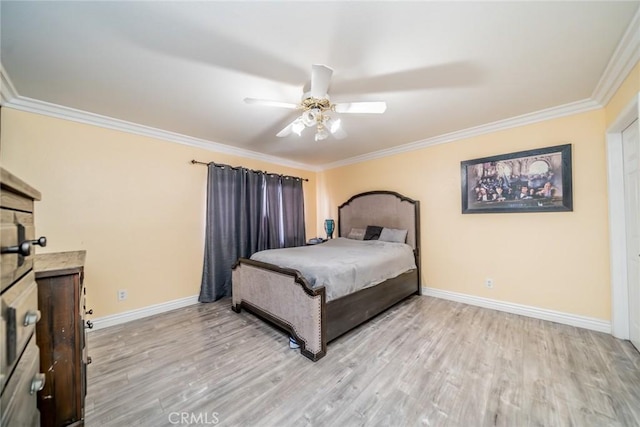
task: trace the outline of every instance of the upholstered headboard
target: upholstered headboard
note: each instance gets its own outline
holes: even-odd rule
[[[365,228],[369,225],[373,225],[396,229],[408,229],[406,242],[418,253],[420,239],[419,214],[419,202],[392,191],[372,191],[355,195],[338,207],[338,235],[346,237],[352,228]]]

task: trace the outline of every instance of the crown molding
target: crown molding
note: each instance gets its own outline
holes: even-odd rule
[[[445,134],[411,143],[350,158],[320,166],[322,170],[331,169],[424,148],[435,145],[473,137],[489,133],[579,113],[601,108],[608,103],[633,68],[640,60],[640,7],[636,12],[614,52],[590,99],[575,102],[551,108],[450,133]]]
[[[96,126],[154,138],[203,149],[209,151],[258,160],[293,168],[315,172],[320,171],[318,167],[248,150],[164,130],[134,123],[84,111],[21,96],[17,96],[6,102],[4,106],[18,110]]]
[[[210,151],[243,157],[308,171],[317,172],[358,163],[437,145],[507,129],[597,109],[603,107],[597,101],[590,99],[575,102],[482,125],[421,140],[388,149],[381,150],[319,166],[314,166],[227,145],[159,129],[38,100],[18,95],[2,65],[0,63],[0,71],[3,106],[19,110],[135,134],[195,147]]]
[[[83,111],[25,97],[19,95],[2,65],[0,63],[0,100],[3,106],[25,111],[150,137],[204,149],[210,151],[254,159],[288,167],[315,172],[363,162],[441,144],[547,120],[580,113],[600,108],[607,104],[632,69],[640,60],[640,9],[638,9],[620,41],[594,91],[591,98],[466,129],[449,133],[378,151],[318,166],[310,165],[202,139],[197,138]]]
[[[633,68],[640,60],[640,7],[636,12],[620,41],[592,94],[592,98],[604,106],[608,103]]]
[[[445,134],[410,143],[387,149],[377,151],[335,162],[323,165],[321,170],[326,170],[394,155],[406,152],[413,151],[440,144],[452,142],[512,128],[585,112],[597,109],[602,108],[601,104],[594,100],[588,99],[570,103],[502,120]]]
[[[54,117],[62,119],[154,138],[199,148],[210,151],[263,161],[282,166],[314,172],[321,171],[319,167],[293,161],[282,158],[248,150],[242,149],[219,143],[134,123],[55,104],[26,97],[20,96],[13,85],[6,71],[0,62],[0,91],[2,106],[22,111]]]
[[[17,92],[4,68],[0,62],[0,105],[4,106],[13,99],[18,97]]]

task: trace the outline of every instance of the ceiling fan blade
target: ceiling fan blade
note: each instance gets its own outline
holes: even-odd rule
[[[341,119],[331,119],[331,118],[327,120],[326,125],[327,128],[334,138],[339,139],[343,139],[347,137],[347,133],[343,129],[341,125]]]
[[[332,136],[337,139],[343,139],[347,137],[349,135],[341,128],[343,127],[341,127],[331,134],[333,135]]]
[[[300,136],[302,131],[305,127],[300,116],[286,126],[281,131],[276,134],[277,137],[285,137],[289,135],[293,132]]]
[[[386,112],[386,102],[382,101],[377,102],[361,102],[343,103],[339,103],[335,104],[335,111],[339,113],[373,113],[380,114]]]
[[[326,97],[328,90],[333,70],[325,65],[314,64],[312,67],[310,94],[313,98],[322,99]]]
[[[250,98],[244,98],[244,102],[248,104],[277,107],[291,109],[295,109],[299,106],[296,104],[288,103],[284,102],[269,100],[258,99]]]
[[[292,132],[292,123],[289,124],[279,132],[275,135],[278,137],[285,137],[291,134]]]

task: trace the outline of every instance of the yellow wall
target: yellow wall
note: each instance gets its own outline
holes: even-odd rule
[[[358,192],[379,189],[394,190],[421,201],[423,286],[606,320],[610,320],[610,295],[605,130],[640,90],[640,63],[632,71],[604,109],[525,126],[317,173],[289,168],[83,124],[2,108],[1,164],[43,192],[43,200],[36,205],[37,232],[49,238],[49,246],[39,252],[87,249],[88,300],[98,318],[198,294],[202,267],[205,206],[206,168],[187,164],[193,158],[306,177],[305,202],[308,235],[323,235],[322,219],[337,216],[337,206]],[[460,214],[460,162],[464,160],[566,143],[573,144],[574,211],[570,213],[538,213],[465,215]],[[129,300],[117,303],[116,290],[128,289]],[[484,279],[494,278],[494,289],[484,288]]]
[[[336,216],[335,206],[358,192],[379,189],[394,190],[421,201],[422,285],[428,287],[606,320],[610,320],[610,295],[606,165],[605,158],[605,110],[599,110],[529,125],[321,172],[318,177],[319,209],[324,205],[323,197],[333,207],[332,214]],[[461,192],[460,161],[559,144],[572,143],[573,167],[574,211],[553,213],[461,214]],[[484,279],[494,278],[494,289],[484,287]]]
[[[38,253],[86,249],[87,253],[86,268],[87,298],[96,318],[191,296],[198,295],[203,263],[206,185],[207,167],[190,165],[189,160],[213,161],[304,177],[310,180],[304,184],[307,229],[316,229],[316,194],[315,173],[283,167],[250,159],[227,155],[155,139],[10,109],[2,107],[2,119],[0,157],[2,166],[39,190],[44,198],[36,204],[36,230],[39,235],[46,235],[49,242],[45,249],[37,249]],[[129,292],[127,301],[117,302],[117,289],[125,289]]]

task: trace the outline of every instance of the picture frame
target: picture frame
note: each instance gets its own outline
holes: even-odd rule
[[[571,144],[560,145],[469,160],[461,162],[462,194],[462,214],[484,213],[547,212],[573,211]]]

